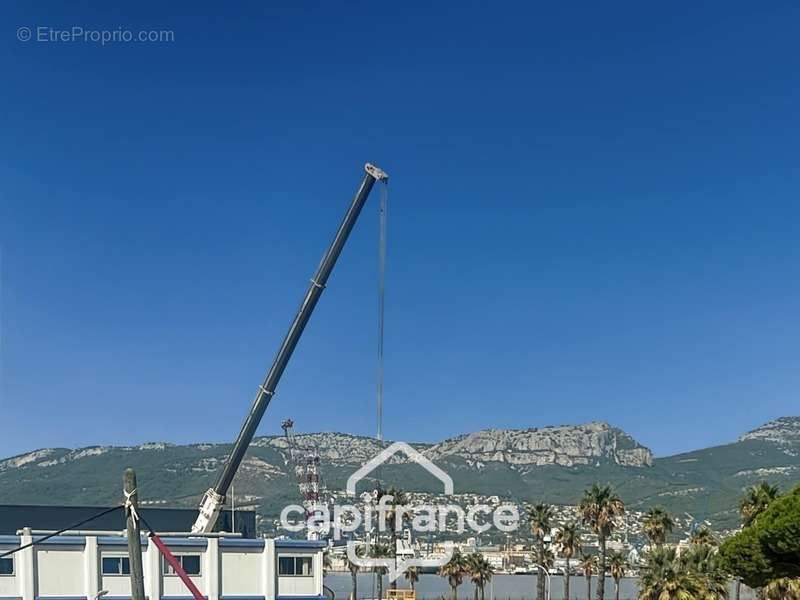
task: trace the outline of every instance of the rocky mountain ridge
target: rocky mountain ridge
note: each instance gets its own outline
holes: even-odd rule
[[[434,461],[458,458],[466,461],[468,465],[480,468],[489,463],[505,464],[512,467],[593,465],[601,461],[608,461],[626,467],[652,467],[653,453],[623,431],[603,422],[592,422],[581,425],[567,425],[525,429],[488,429],[447,439],[435,444],[413,444],[411,445]],[[297,444],[305,450],[314,449],[323,461],[338,466],[362,464],[376,455],[383,448],[377,439],[333,432],[296,435]],[[55,448],[46,448],[0,461],[0,471],[31,464],[41,467],[47,467],[91,456],[98,456],[114,450],[123,452],[144,451],[162,451],[176,446],[162,442],[156,442],[133,446],[97,446],[71,450]],[[255,448],[270,448],[281,454],[284,462],[289,460],[288,442],[284,436],[266,436],[254,439],[251,446]],[[218,444],[194,444],[189,447],[202,451],[225,446]],[[403,464],[408,462],[406,457],[400,454],[391,458],[392,464]],[[207,460],[197,467],[205,469],[209,466]]]
[[[800,418],[787,417],[762,425],[732,443],[655,459],[650,451],[623,431],[604,423],[511,430],[489,429],[450,438],[434,444],[413,444],[453,478],[456,493],[500,496],[519,502],[548,502],[567,505],[579,502],[584,490],[594,482],[613,484],[632,511],[661,505],[678,515],[688,513],[725,526],[738,527],[738,500],[744,488],[765,479],[787,490],[800,482]],[[119,501],[119,478],[125,466],[137,469],[144,504],[196,507],[203,492],[214,483],[232,445],[206,443],[179,445],[158,442],[133,446],[96,446],[76,449],[44,448],[0,461],[0,503],[109,505]],[[282,507],[299,499],[286,439],[280,435],[255,438],[235,479],[236,505],[255,507],[267,529]],[[316,450],[329,491],[342,490],[348,477],[383,447],[373,438],[337,433],[318,433],[295,436],[300,447]],[[412,491],[439,494],[442,486],[418,465],[399,453],[382,469],[382,482]]]
[[[456,456],[466,459],[470,465],[483,466],[490,461],[519,466],[538,466],[553,465],[569,467],[580,465],[592,465],[601,460],[607,460],[625,467],[652,467],[653,453],[623,431],[602,422],[591,422],[583,425],[574,426],[566,425],[520,430],[488,429],[452,438],[439,443],[426,450],[425,454],[434,460]]]
[[[738,441],[755,440],[759,440],[768,441],[780,444],[790,444],[800,442],[800,417],[782,417],[777,419],[770,421],[740,437]]]

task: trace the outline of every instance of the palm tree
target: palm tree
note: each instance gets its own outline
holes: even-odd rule
[[[388,558],[394,555],[386,544],[374,543],[372,550],[372,556],[376,558]],[[373,571],[377,576],[377,588],[378,598],[383,598],[383,586],[384,582],[383,577],[387,572],[387,568],[383,566],[373,566]]]
[[[764,592],[766,600],[800,600],[800,579],[793,579],[783,578],[771,581],[764,589]]]
[[[597,588],[597,600],[604,600],[605,591],[606,558],[607,550],[606,545],[607,539],[616,525],[616,518],[624,512],[624,503],[609,485],[594,484],[591,488],[585,491],[580,506],[583,523],[590,526],[593,532],[597,535],[600,548],[600,555],[598,569],[599,582]]]
[[[698,600],[717,600],[727,598],[729,581],[727,575],[720,565],[716,548],[709,545],[694,545],[689,550],[682,553],[680,557],[680,567],[695,575],[699,586]]]
[[[692,530],[689,541],[692,546],[718,546],[718,541],[708,526],[704,525]]]
[[[357,600],[357,577],[359,569],[359,565],[352,561],[347,557],[347,567],[350,572],[351,576],[351,584],[352,589],[351,594],[351,600]],[[363,547],[356,547],[356,556],[363,556]]]
[[[481,568],[482,571],[481,576],[481,580],[479,585],[480,589],[480,600],[485,600],[485,586],[490,583],[493,577],[494,573],[494,569],[492,565],[489,561],[484,558]]]
[[[541,565],[543,567],[548,571],[554,567],[556,558],[553,552],[550,548],[546,548],[542,556]]]
[[[620,588],[620,580],[624,577],[627,566],[625,556],[620,552],[613,552],[609,557],[609,567],[610,573],[615,583],[615,600],[619,600]]]
[[[699,600],[701,589],[696,575],[688,569],[683,568],[677,556],[676,549],[669,547],[656,547],[647,553],[645,562],[641,569],[639,600]]]
[[[411,589],[414,590],[416,584],[419,580],[419,568],[415,566],[412,566],[407,568],[404,574],[405,579],[409,582]]]
[[[397,535],[398,529],[402,530],[406,523],[411,517],[411,512],[407,507],[408,503],[408,499],[406,495],[402,490],[392,487],[384,494],[392,497],[392,499],[387,505],[389,509],[386,514],[386,523],[390,530],[390,546],[391,558],[393,559],[395,568],[397,567]],[[397,581],[395,578],[390,585],[391,589],[397,589]]]
[[[564,587],[565,585],[564,597],[568,600],[570,592],[570,580],[571,576],[570,569],[570,561],[572,557],[577,556],[581,548],[580,535],[577,523],[570,523],[563,526],[557,533],[554,540],[560,554],[566,561]]]
[[[542,568],[545,557],[545,548],[544,546],[545,536],[550,533],[554,516],[554,510],[551,505],[544,503],[539,503],[529,508],[528,515],[530,521],[532,533],[535,541],[537,552],[536,563],[541,566],[537,566],[537,596],[538,600],[544,600],[545,596],[545,574]]]
[[[480,592],[480,600],[484,600],[485,596],[485,585],[491,580],[493,573],[493,569],[491,565],[482,554],[476,553],[469,556],[468,562],[468,570],[471,580],[474,585],[474,599],[477,600]]]
[[[673,531],[674,526],[674,522],[671,516],[663,509],[659,507],[655,507],[650,509],[645,518],[643,524],[643,530],[653,546],[660,547],[664,545],[667,535]]]
[[[457,600],[457,587],[461,584],[466,573],[466,562],[464,556],[456,549],[448,563],[439,568],[439,576],[446,577],[451,588],[453,596],[453,600]]]
[[[646,560],[641,570],[640,600],[725,600],[728,596],[728,576],[721,567],[716,548],[707,544],[694,544],[679,556],[675,547],[654,547],[646,556]]]
[[[747,489],[743,497],[740,502],[740,513],[745,527],[750,526],[760,514],[766,510],[770,503],[777,499],[780,494],[779,488],[775,485],[771,485],[764,480],[758,484]]]
[[[466,573],[475,584],[475,577],[479,571],[481,565],[479,565],[481,556],[477,552],[469,554],[465,558],[465,569]],[[478,586],[474,585],[473,588],[474,595],[473,596],[474,600],[478,600],[478,592],[479,594]]]
[[[758,484],[750,487],[746,491],[740,502],[739,508],[744,527],[748,527],[753,524],[759,515],[763,513],[772,502],[781,494],[778,485],[772,485],[765,481],[763,481]],[[736,581],[735,598],[739,600],[741,582],[737,577]],[[759,589],[757,592],[758,597],[763,597],[763,590]]]
[[[579,566],[582,571],[586,581],[587,600],[591,600],[591,583],[592,577],[597,567],[598,562],[596,555],[582,554],[579,562]]]

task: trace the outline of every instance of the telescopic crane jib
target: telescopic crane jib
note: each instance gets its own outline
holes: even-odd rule
[[[320,297],[333,268],[360,213],[376,181],[388,182],[388,175],[376,166],[368,163],[365,167],[366,172],[357,192],[348,209],[330,246],[325,253],[294,319],[263,382],[259,387],[252,405],[232,450],[215,485],[206,492],[201,503],[198,516],[192,528],[193,533],[207,533],[213,530],[227,493],[240,464],[296,346]]]

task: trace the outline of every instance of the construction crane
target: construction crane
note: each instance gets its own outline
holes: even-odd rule
[[[294,433],[294,423],[290,418],[282,422],[282,427],[287,444],[291,464],[296,477],[299,489],[307,515],[311,514],[320,504],[323,493],[323,487],[320,466],[320,458],[316,446],[306,447],[301,447]]]
[[[296,463],[298,451],[293,429],[294,425],[294,421],[291,419],[287,419],[282,422],[281,426],[286,440],[291,464],[294,466]]]
[[[225,501],[226,495],[266,409],[272,398],[282,375],[324,289],[331,272],[362,209],[375,183],[379,181],[388,181],[388,174],[368,162],[365,166],[365,175],[334,237],[309,285],[307,292],[263,382],[258,388],[255,398],[232,450],[214,486],[206,491],[201,502],[197,518],[192,528],[193,533],[207,533],[212,532]]]
[[[313,515],[318,515],[327,504],[324,496],[325,490],[321,472],[320,459],[318,448],[313,444],[299,444],[294,432],[294,423],[292,419],[287,419],[282,422],[282,427],[286,441],[289,455],[289,462],[294,472],[305,512],[306,520]],[[307,533],[309,539],[318,539],[320,532],[310,527]]]

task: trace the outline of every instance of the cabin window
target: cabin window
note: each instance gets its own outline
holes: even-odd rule
[[[0,576],[14,576],[14,564],[13,557],[6,557],[1,559],[0,560]]]
[[[312,576],[312,557],[308,556],[279,556],[279,575],[284,576]]]
[[[130,575],[130,563],[128,557],[120,556],[102,556],[102,575]]]
[[[199,554],[186,554],[182,555],[175,555],[175,557],[187,575],[198,576],[201,574],[201,562]],[[163,560],[163,573],[166,575],[177,575],[177,574],[170,564]]]

